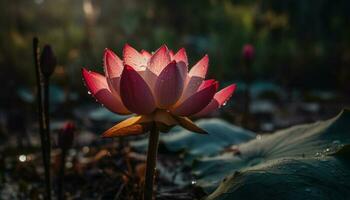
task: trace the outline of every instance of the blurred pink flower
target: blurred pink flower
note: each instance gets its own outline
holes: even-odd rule
[[[74,137],[74,133],[76,129],[76,127],[74,123],[70,121],[67,121],[63,126],[59,132],[58,139],[58,146],[63,149],[67,149],[71,147],[73,144]]]
[[[247,45],[244,45],[242,52],[242,54],[244,58],[244,59],[248,60],[252,60],[253,59],[255,54],[255,50],[254,46],[250,44],[245,44]]]
[[[127,44],[126,44],[123,50],[123,60],[110,50],[106,49],[104,55],[104,66],[105,76],[94,72],[89,71],[83,68],[82,73],[87,87],[92,95],[102,104],[111,111],[118,114],[127,114],[136,113],[137,115],[126,120],[118,124],[105,132],[103,136],[108,137],[133,134],[139,134],[147,131],[147,123],[155,122],[159,126],[161,130],[178,124],[192,131],[205,133],[186,117],[191,116],[201,116],[206,115],[222,106],[231,96],[236,88],[235,83],[217,92],[218,86],[218,82],[213,79],[205,80],[209,59],[207,54],[200,60],[188,71],[188,61],[186,52],[184,48],[181,49],[175,54],[164,45],[152,54],[144,50],[139,52]]]

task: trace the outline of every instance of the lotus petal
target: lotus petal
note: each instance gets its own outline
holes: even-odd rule
[[[104,67],[105,75],[106,77],[111,90],[111,91],[115,91],[119,96],[119,88],[120,78],[123,68],[123,63],[121,59],[112,51],[108,49],[105,49],[104,56]]]
[[[187,66],[188,64],[188,60],[186,52],[184,48],[182,48],[170,59],[177,61],[175,62],[179,62],[181,61],[185,63]]]
[[[206,55],[192,67],[189,73],[189,76],[192,77],[200,77],[204,79],[205,79],[207,72],[208,69],[209,59],[208,55]]]
[[[169,55],[171,59],[172,60],[173,60],[174,54],[173,50],[169,50]]]
[[[152,92],[148,85],[140,75],[137,71],[134,70],[131,66],[125,65],[124,69],[122,73],[120,84],[121,98],[124,104],[128,109],[134,113],[141,114],[149,114],[153,112],[155,108],[155,102],[153,97]]]
[[[201,90],[199,90],[194,94],[180,104],[175,106],[174,107],[171,111],[173,114],[181,116],[189,116],[193,114],[198,112],[208,105],[209,103],[212,99],[217,89],[218,85],[219,84],[215,81],[209,80],[205,82],[201,85],[206,85],[202,87],[200,86]]]
[[[141,54],[145,57],[144,58],[148,59],[147,60],[151,58],[152,54],[145,50],[141,50]]]
[[[223,105],[229,100],[236,88],[236,85],[234,84],[231,85],[226,87],[215,94],[213,100],[202,110],[194,115],[196,117],[205,116],[219,108]]]
[[[119,123],[106,131],[102,134],[102,137],[115,137],[129,135],[133,135],[145,133],[149,128],[150,124],[152,124],[152,118],[151,118],[147,116],[135,116],[127,119]]]
[[[199,127],[193,122],[189,119],[190,118],[184,117],[174,116],[174,119],[177,120],[178,124],[184,128],[190,131],[202,134],[208,134],[207,132]]]
[[[161,108],[167,108],[172,105],[175,104],[180,97],[181,96],[184,85],[184,78],[183,70],[177,65],[175,61],[173,61],[166,67],[165,67],[158,77],[156,82],[155,85],[154,93],[156,98],[158,107]]]
[[[148,68],[149,68],[151,72],[158,76],[162,71],[170,62],[170,57],[168,52],[168,48],[164,45],[163,45],[154,53],[150,59]]]
[[[132,47],[129,45],[127,44],[124,46],[123,53],[124,64],[131,66],[135,68],[135,70],[140,71],[145,70],[143,69],[146,65],[147,67],[147,59],[140,53]]]
[[[83,67],[82,72],[84,78],[85,84],[93,97],[108,109],[113,112],[120,114],[130,114],[130,112],[123,104],[120,98],[117,94],[111,92],[109,89],[106,78],[100,74],[94,72],[90,72],[84,68]]]
[[[185,86],[184,91],[181,97],[179,102],[182,102],[192,95],[197,91],[199,87],[202,83],[205,78],[207,72],[209,59],[207,55],[205,55],[201,60],[197,62],[197,64],[193,66],[189,73]]]

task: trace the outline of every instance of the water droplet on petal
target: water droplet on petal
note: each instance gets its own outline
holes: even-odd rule
[[[141,71],[142,70],[145,70],[147,68],[145,67],[147,66],[144,65],[140,66]]]

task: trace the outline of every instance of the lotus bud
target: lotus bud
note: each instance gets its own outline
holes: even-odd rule
[[[58,146],[62,149],[69,149],[73,144],[74,137],[74,133],[76,129],[75,124],[72,122],[67,122],[63,125],[65,126],[60,130],[58,137]]]
[[[250,61],[254,58],[255,52],[254,46],[250,44],[245,44],[247,45],[244,45],[242,52],[243,58],[248,61]]]
[[[40,65],[42,73],[43,73],[46,78],[50,77],[53,73],[55,69],[57,62],[56,58],[52,49],[50,45],[45,45],[42,52],[40,59]]]

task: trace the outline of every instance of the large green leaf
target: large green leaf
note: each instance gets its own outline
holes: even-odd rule
[[[209,134],[204,135],[202,134],[197,134],[182,128],[175,128],[172,132],[168,133],[161,133],[161,141],[165,146],[169,150],[175,152],[185,152],[185,160],[189,162],[186,163],[192,164],[192,160],[195,158],[199,158],[203,156],[208,156],[215,155],[222,151],[225,148],[233,144],[239,144],[243,142],[246,142],[256,137],[254,133],[236,126],[230,124],[222,120],[218,119],[201,119],[196,124],[200,127],[206,130]],[[133,146],[142,150],[145,150],[147,146],[147,139],[136,141],[130,142]]]
[[[243,142],[246,142],[254,138],[255,138],[255,134],[249,131],[233,125],[219,119],[205,119],[197,121],[197,125],[205,130],[209,133],[207,135],[203,135],[197,134],[187,130],[183,129],[173,134],[166,136],[165,134],[162,140],[168,149],[172,151],[177,151],[184,150],[190,155],[197,157],[214,155],[220,152],[225,148],[233,144],[239,144]]]
[[[337,200],[346,199],[350,199],[350,155],[348,150],[346,157],[342,158],[338,156],[326,156],[318,159],[310,157],[304,158],[298,157],[277,159],[252,167],[246,169],[229,176],[222,182],[215,192],[210,195],[207,200],[255,199],[286,199],[290,200],[301,199],[316,199],[314,200],[331,199]]]
[[[220,185],[207,199],[299,199],[306,195],[310,199],[347,199],[350,194],[350,172],[349,163],[343,155],[350,156],[347,150],[342,149],[345,144],[350,144],[350,112],[345,110],[335,118],[325,121],[307,125],[301,125],[286,129],[267,136],[260,137],[238,146],[239,152],[231,153],[224,153],[216,156],[199,159],[194,165],[194,173],[198,177],[197,184],[208,191],[210,191]],[[333,154],[341,149],[342,155],[341,159]],[[225,181],[220,183],[225,177]]]

